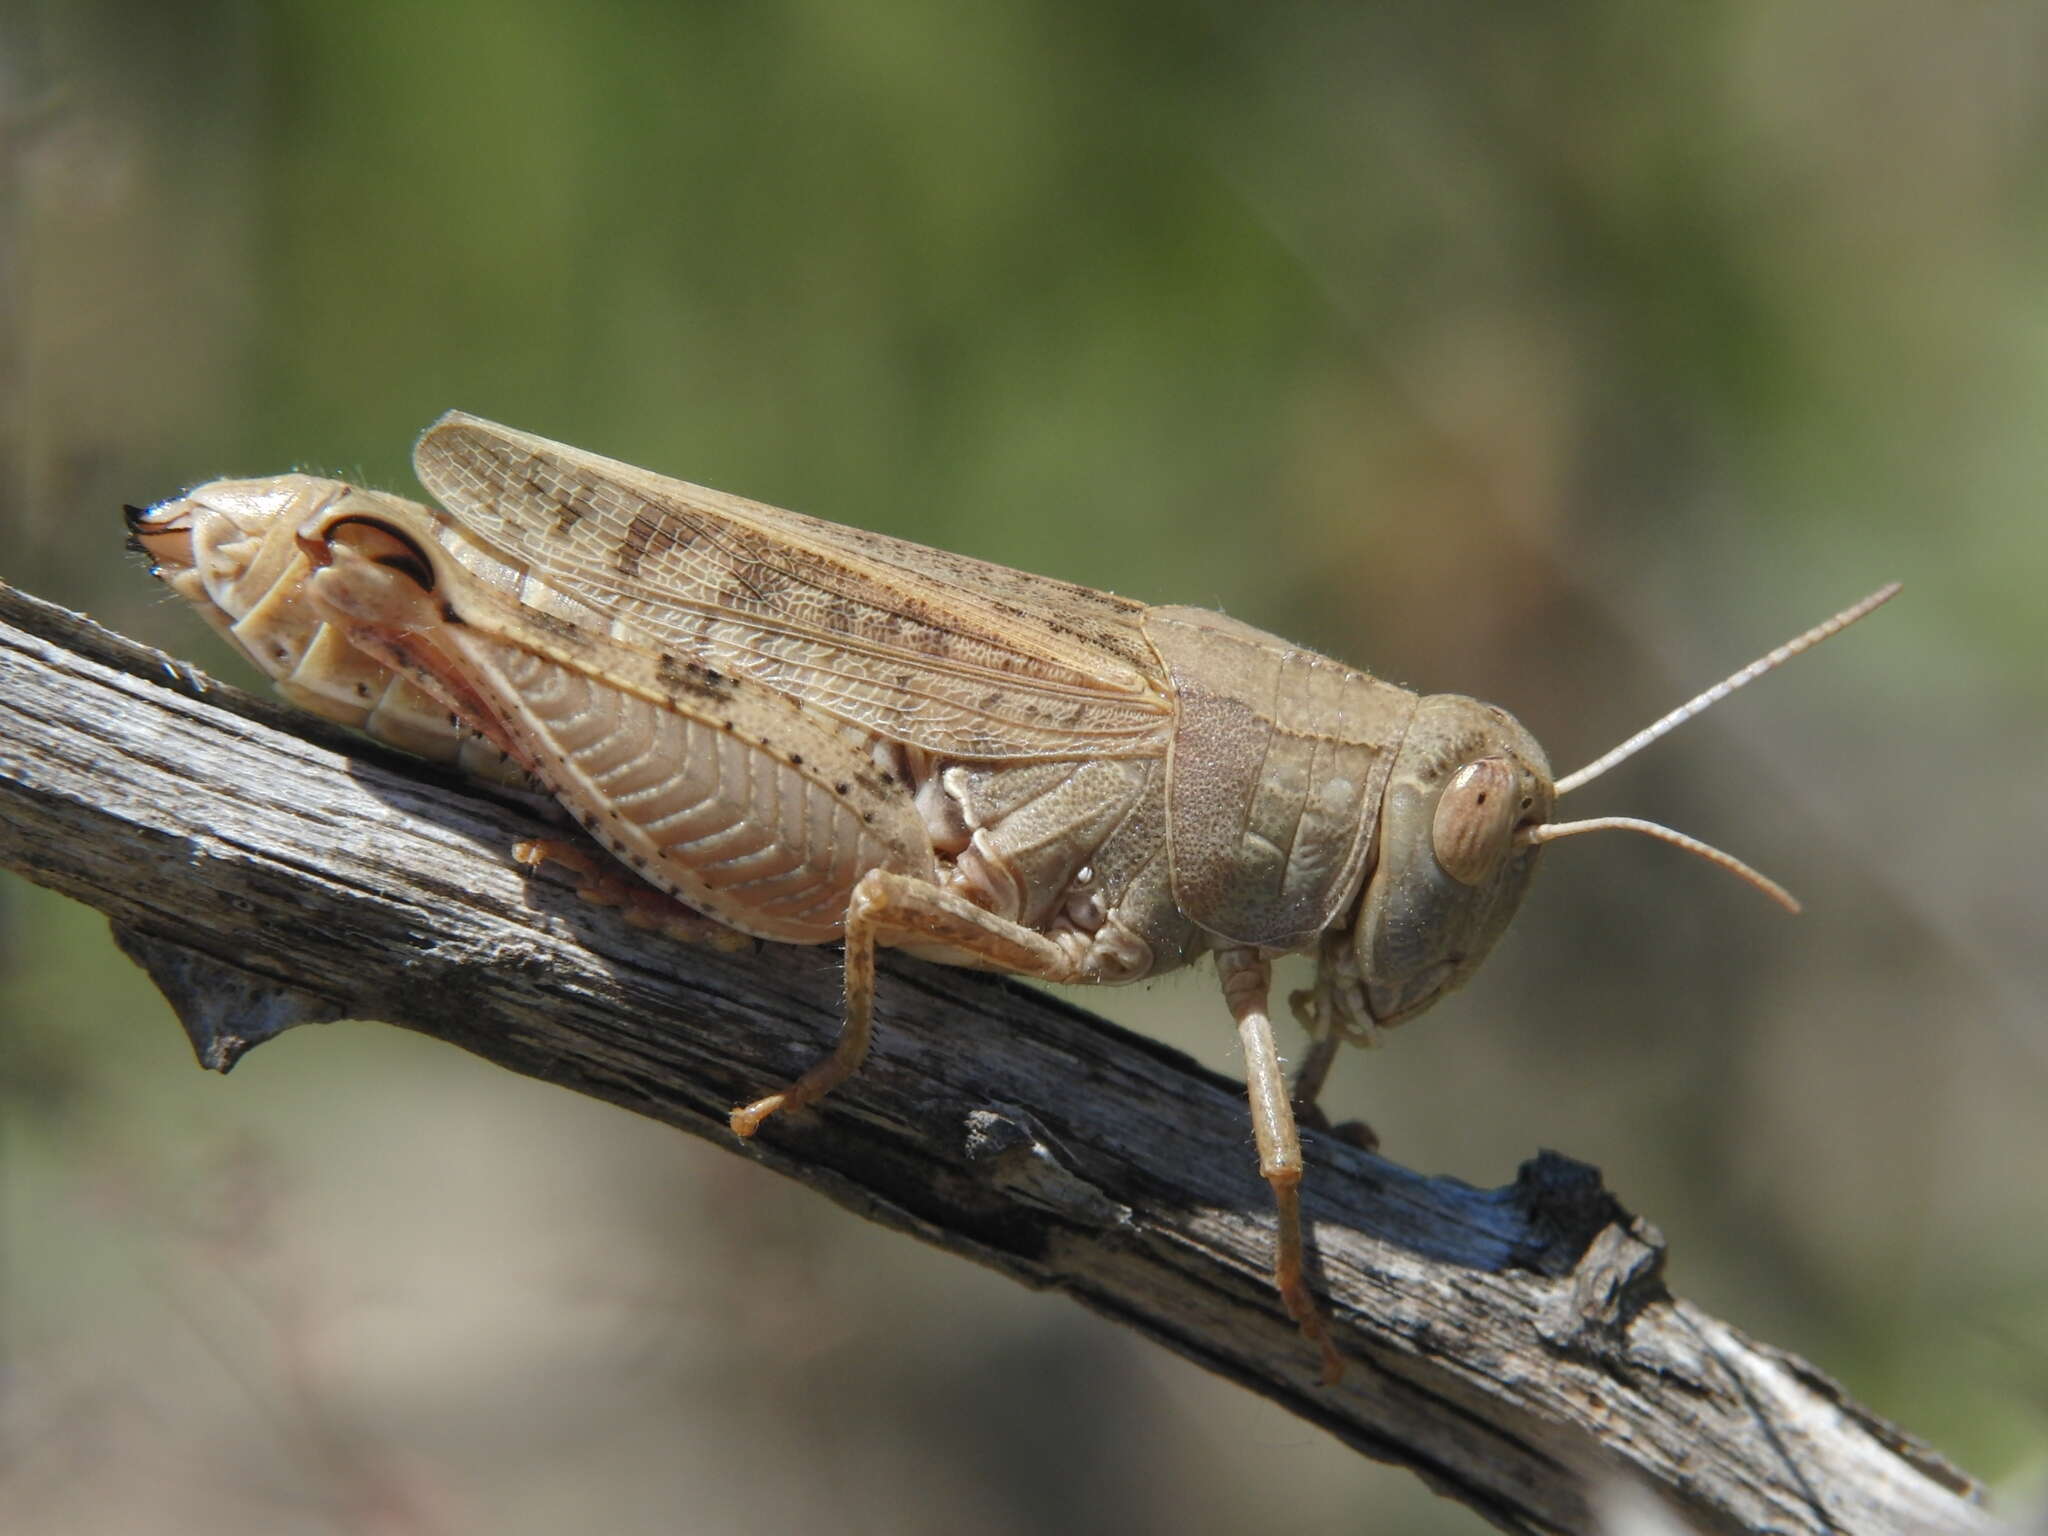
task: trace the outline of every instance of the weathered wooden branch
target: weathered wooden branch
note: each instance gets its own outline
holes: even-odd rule
[[[1326,1293],[1351,1370],[1336,1390],[1316,1387],[1316,1359],[1283,1315],[1268,1279],[1273,1213],[1248,1154],[1243,1090],[1157,1045],[1002,980],[902,961],[887,966],[876,1047],[868,1067],[816,1111],[775,1121],[748,1147],[728,1135],[726,1110],[812,1062],[837,1029],[840,975],[833,952],[777,947],[732,956],[651,938],[508,860],[511,843],[552,829],[513,797],[496,798],[229,688],[66,612],[0,586],[0,862],[102,910],[179,1011],[204,1063],[225,1071],[244,1050],[297,1023],[378,1017],[451,1041],[498,1064],[669,1122],[812,1185],[851,1209],[1039,1287],[1054,1287],[1281,1404],[1369,1455],[1405,1465],[1509,1531],[1592,1531],[1602,1482],[1633,1480],[1706,1532],[1927,1533],[1986,1529],[1971,1479],[1866,1411],[1807,1363],[1747,1338],[1664,1289],[1661,1239],[1604,1191],[1596,1171],[1546,1153],[1496,1191],[1425,1177],[1326,1137],[1313,1138],[1306,1199],[1317,1288]]]

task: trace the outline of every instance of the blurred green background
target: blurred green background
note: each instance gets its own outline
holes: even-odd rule
[[[1212,4],[774,0],[758,4],[16,3],[0,27],[2,576],[247,683],[251,676],[123,555],[118,510],[207,478],[310,467],[405,491],[412,435],[451,405],[749,496],[1155,600],[1210,604],[1416,687],[1472,692],[1512,708],[1568,769],[1783,636],[1895,576],[1908,594],[1874,621],[1598,785],[1573,810],[1659,816],[1755,860],[1808,901],[1795,922],[1712,871],[1637,839],[1589,839],[1555,850],[1519,924],[1473,987],[1334,1081],[1332,1108],[1370,1118],[1400,1161],[1494,1185],[1542,1145],[1588,1159],[1671,1239],[1674,1288],[1842,1377],[1858,1396],[2009,1489],[2039,1477],[2048,1405],[2048,1048],[2042,1016],[2048,287],[2048,11],[2021,3]],[[1459,1531],[1477,1518],[1094,1317],[883,1233],[706,1145],[368,1023],[301,1031],[214,1079],[95,916],[12,880],[0,889],[0,1516],[9,1532]],[[1232,1069],[1231,1035],[1206,974],[1085,1001]]]

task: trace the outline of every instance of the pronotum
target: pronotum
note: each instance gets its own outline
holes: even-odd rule
[[[771,1116],[817,1101],[861,1066],[872,1022],[876,946],[1060,982],[1129,983],[1211,957],[1243,1043],[1259,1164],[1279,1206],[1274,1279],[1289,1314],[1319,1349],[1327,1382],[1342,1369],[1301,1267],[1297,1114],[1309,1111],[1337,1041],[1363,1041],[1422,1012],[1470,976],[1516,911],[1545,841],[1602,828],[1641,830],[1721,864],[1796,911],[1790,896],[1746,866],[1679,833],[1628,818],[1554,822],[1554,802],[1742,684],[1856,620],[1897,591],[1888,586],[1720,683],[1580,771],[1554,781],[1540,747],[1504,710],[1459,695],[1417,695],[1208,610],[1147,604],[749,502],[453,412],[420,438],[414,465],[438,507],[303,474],[213,483],[128,518],[135,541],[163,576],[303,705],[482,774],[537,779],[622,864],[665,896],[672,926],[795,943],[845,942],[845,1016],[837,1048],[800,1078],[732,1111],[734,1133],[751,1138]],[[1270,962],[1296,951],[1314,954],[1315,983],[1289,1000],[1315,1041],[1290,1092],[1270,1024]],[[581,863],[597,882],[621,883],[566,846],[525,850]]]

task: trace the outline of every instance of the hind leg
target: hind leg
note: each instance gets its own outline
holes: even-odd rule
[[[699,944],[725,952],[737,952],[753,947],[754,939],[702,913],[639,878],[610,857],[592,853],[578,843],[553,838],[519,842],[513,849],[513,857],[536,871],[548,862],[558,863],[578,876],[577,894],[594,905],[619,909],[628,923],[685,943]]]

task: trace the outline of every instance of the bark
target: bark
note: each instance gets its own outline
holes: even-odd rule
[[[346,1017],[380,1018],[447,1040],[503,1066],[659,1119],[800,1180],[872,1219],[1086,1305],[1270,1398],[1368,1455],[1405,1465],[1508,1531],[1596,1531],[1603,1486],[1633,1481],[1700,1531],[1919,1533],[1988,1529],[1972,1479],[1856,1404],[1812,1365],[1752,1340],[1668,1292],[1658,1232],[1620,1207],[1594,1169],[1545,1152],[1499,1190],[1425,1177],[1327,1136],[1311,1136],[1304,1198],[1315,1281],[1351,1366],[1338,1388],[1318,1388],[1316,1356],[1286,1319],[1269,1282],[1273,1211],[1249,1156],[1242,1088],[1162,1047],[1003,979],[888,959],[871,1062],[816,1110],[775,1121],[744,1147],[726,1131],[727,1110],[815,1061],[838,1025],[837,954],[775,945],[736,955],[674,945],[580,901],[565,882],[522,872],[505,852],[518,838],[559,833],[533,803],[484,791],[221,684],[77,617],[0,586],[0,863],[102,910],[178,1011],[204,1064],[226,1071],[243,1052],[295,1024]]]

